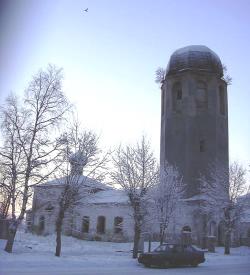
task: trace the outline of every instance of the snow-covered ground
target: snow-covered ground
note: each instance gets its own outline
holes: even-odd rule
[[[42,237],[22,232],[18,232],[14,246],[13,253],[9,254],[3,251],[4,246],[6,241],[0,239],[0,275],[38,275],[43,274],[50,275],[101,274],[107,274],[111,275],[116,274],[122,275],[123,274],[174,274],[212,274],[214,275],[223,273],[228,275],[233,274],[242,275],[246,275],[250,274],[250,247],[233,248],[231,255],[227,256],[223,255],[223,248],[217,248],[216,253],[206,253],[206,262],[195,268],[190,267],[172,268],[167,269],[147,268],[141,265],[135,260],[131,258],[131,253],[132,243],[126,243],[96,242],[78,240],[71,237],[63,237],[62,246],[62,253],[60,258],[54,256],[55,246],[55,236]],[[153,248],[159,244],[154,243]]]

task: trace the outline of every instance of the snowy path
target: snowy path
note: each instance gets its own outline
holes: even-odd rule
[[[161,269],[155,268],[145,268],[136,261],[138,260],[132,260],[130,251],[132,244],[128,243],[91,242],[78,240],[70,237],[63,237],[62,255],[59,259],[53,255],[55,247],[55,236],[43,237],[39,237],[19,232],[12,254],[4,253],[3,248],[6,241],[0,240],[0,275],[76,275],[107,274],[111,275],[116,274],[120,275],[147,274],[155,275],[160,274],[205,274],[211,274],[215,275],[219,274],[234,275],[246,275],[250,274],[250,248],[244,247],[232,249],[232,255],[228,256],[224,256],[221,248],[217,249],[217,253],[210,253],[206,254],[206,262],[195,268],[190,267],[180,268]]]

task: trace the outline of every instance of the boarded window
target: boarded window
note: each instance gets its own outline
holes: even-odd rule
[[[206,84],[204,82],[200,81],[197,82],[196,97],[196,106],[198,110],[203,110],[207,109],[207,91]]]
[[[88,233],[89,231],[90,218],[87,216],[83,216],[82,223],[82,233]]]
[[[105,217],[103,216],[99,216],[97,222],[97,233],[102,234],[106,233],[105,232]]]
[[[114,220],[114,233],[122,233],[123,219],[122,217],[115,217]]]
[[[223,87],[221,86],[220,85],[219,92],[219,102],[220,110],[220,114],[225,115],[225,92]]]

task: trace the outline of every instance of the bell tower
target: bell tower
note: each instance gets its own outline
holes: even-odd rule
[[[199,194],[199,176],[208,174],[209,166],[219,162],[223,167],[228,167],[228,115],[227,92],[227,85],[223,78],[223,68],[219,57],[211,50],[205,46],[195,45],[179,49],[172,54],[167,68],[166,75],[161,88],[161,136],[160,159],[161,167],[167,162],[177,167],[187,186],[186,198]]]

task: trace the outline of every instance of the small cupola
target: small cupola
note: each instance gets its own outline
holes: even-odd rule
[[[71,174],[76,175],[82,175],[83,173],[83,169],[85,165],[86,165],[88,160],[86,156],[86,155],[79,151],[70,156],[69,160],[71,167]]]

